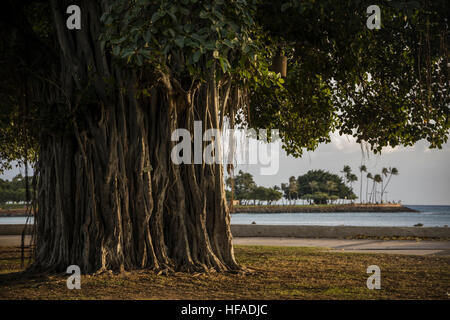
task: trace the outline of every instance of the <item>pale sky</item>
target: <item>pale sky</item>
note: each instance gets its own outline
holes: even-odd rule
[[[268,187],[286,182],[291,175],[296,177],[314,169],[322,169],[339,174],[344,165],[350,165],[354,173],[360,178],[358,167],[363,163],[368,167],[368,171],[373,174],[380,173],[383,167],[396,167],[399,171],[399,176],[393,176],[388,187],[387,199],[396,201],[401,200],[403,204],[418,205],[450,205],[450,143],[446,143],[441,150],[436,149],[430,150],[426,141],[421,141],[412,147],[401,147],[393,149],[385,149],[381,155],[371,155],[367,158],[361,151],[360,145],[351,137],[341,136],[333,134],[331,143],[320,145],[315,152],[305,152],[302,158],[297,159],[287,155],[283,150],[275,154],[280,157],[278,174],[264,176],[260,174],[260,167],[256,165],[241,165],[236,168],[236,173],[240,170],[252,173],[257,184]],[[10,179],[19,172],[18,168],[0,175],[4,179]],[[354,185],[354,193],[359,197],[359,179]],[[364,177],[363,194],[365,191],[366,183]]]

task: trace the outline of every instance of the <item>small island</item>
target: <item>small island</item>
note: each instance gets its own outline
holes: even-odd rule
[[[311,170],[304,174],[297,177],[291,176],[286,183],[281,183],[281,187],[276,185],[270,188],[259,186],[254,182],[253,177],[250,173],[241,171],[233,178],[229,177],[226,181],[227,189],[227,197],[231,213],[322,213],[345,212],[418,212],[415,210],[404,206],[397,202],[390,202],[387,198],[387,188],[393,176],[398,176],[398,169],[394,167],[385,168],[378,174],[367,172],[367,167],[362,164],[359,168],[360,179],[354,174],[350,166],[345,165],[341,172],[342,176],[323,170]],[[360,180],[358,197],[353,190],[354,183]]]
[[[399,204],[336,204],[334,205],[328,204],[326,205],[262,205],[258,206],[250,205],[234,205],[230,210],[232,214],[247,213],[320,213],[343,212],[416,212],[418,211]]]

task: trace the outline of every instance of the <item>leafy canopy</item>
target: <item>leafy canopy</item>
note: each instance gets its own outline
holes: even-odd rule
[[[322,170],[309,170],[306,174],[302,175],[297,178],[299,198],[304,198],[305,195],[310,195],[318,192],[326,194],[330,196],[336,196],[340,199],[351,199],[354,195],[353,190],[342,181],[342,178],[335,174]]]
[[[275,0],[271,1],[253,0],[205,1],[189,0],[115,0],[105,7],[101,18],[103,26],[99,40],[108,58],[113,57],[112,62],[153,76],[155,85],[160,74],[170,74],[187,91],[196,82],[205,82],[213,74],[220,85],[228,81],[245,96],[245,103],[241,104],[237,119],[254,128],[279,128],[286,151],[300,157],[304,149],[313,150],[320,142],[330,142],[330,132],[337,130],[343,134],[350,134],[379,152],[385,146],[409,145],[426,138],[432,147],[441,147],[447,140],[450,123],[448,40],[448,0],[420,1],[378,1],[381,11],[381,30],[369,30],[366,26],[366,8],[373,3],[363,0],[311,0],[297,1]],[[46,86],[59,84],[58,72],[60,52],[48,2],[7,1],[0,37],[1,56],[0,63],[1,80],[0,159],[12,160],[23,156],[26,150],[37,150],[41,131],[65,128],[66,114],[55,111],[50,122],[40,110],[48,101]],[[271,70],[272,59],[279,53],[288,57],[288,73],[285,79]],[[25,79],[33,84],[33,90],[22,90]],[[29,138],[18,139],[18,131]]]
[[[369,30],[366,26],[366,9],[373,2],[358,0],[334,1],[330,0],[312,1],[291,1],[279,0],[262,3],[258,8],[256,20],[263,26],[268,35],[267,42],[275,45],[289,57],[289,73],[284,87],[273,90],[259,89],[252,93],[251,111],[254,126],[270,125],[283,130],[285,144],[288,152],[301,156],[303,146],[312,151],[320,142],[329,141],[329,132],[337,129],[340,133],[353,135],[360,142],[366,142],[378,153],[384,146],[411,145],[421,139],[428,139],[431,148],[440,147],[447,139],[450,111],[448,43],[449,35],[448,17],[449,1],[376,1],[381,10],[381,30]]]

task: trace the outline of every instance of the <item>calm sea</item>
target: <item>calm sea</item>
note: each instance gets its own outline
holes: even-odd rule
[[[302,213],[252,214],[232,214],[231,221],[232,224],[250,224],[255,221],[256,224],[275,225],[311,225],[334,226],[344,225],[349,226],[413,226],[419,223],[426,227],[441,226],[450,225],[450,206],[420,206],[407,205],[407,206],[420,212],[377,213],[368,213],[364,212],[358,213],[353,212],[343,213]],[[0,217],[0,224],[24,224],[26,219],[25,217]]]
[[[447,225],[450,226],[450,206],[419,206],[407,205],[407,207],[420,211],[418,212],[407,212],[385,213],[363,212],[315,213],[291,213],[269,214],[232,214],[231,221],[232,224],[250,224],[255,221],[256,224],[275,225],[310,225],[333,226],[345,225],[346,226],[413,226],[419,223],[426,227],[443,226]]]

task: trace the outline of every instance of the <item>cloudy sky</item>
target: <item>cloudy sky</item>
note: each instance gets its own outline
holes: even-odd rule
[[[324,169],[339,174],[344,165],[350,165],[354,173],[359,177],[359,167],[363,162],[372,174],[379,173],[383,167],[396,167],[399,171],[399,175],[392,178],[387,191],[388,200],[401,200],[403,204],[418,205],[450,205],[450,144],[445,144],[441,150],[428,150],[426,141],[419,142],[413,147],[389,149],[385,149],[381,155],[372,154],[368,156],[362,153],[360,146],[352,137],[342,136],[333,133],[331,143],[320,145],[316,151],[306,153],[299,159],[289,156],[282,150],[275,152],[273,156],[279,157],[279,169],[277,175],[261,175],[261,166],[255,165],[239,165],[235,171],[242,170],[252,173],[256,183],[267,187],[280,184],[287,181],[290,176],[298,176],[314,169]],[[0,178],[10,179],[20,171],[16,169],[2,174]],[[354,184],[355,194],[359,195],[359,181]],[[364,180],[363,187],[363,193],[366,185]]]
[[[427,141],[421,141],[412,147],[406,147],[384,149],[382,155],[363,154],[360,146],[352,137],[340,136],[336,133],[332,135],[332,142],[328,144],[323,144],[314,152],[305,153],[302,158],[298,159],[287,155],[282,149],[279,154],[280,162],[278,175],[260,175],[260,167],[256,165],[238,165],[236,173],[239,169],[252,173],[257,184],[267,186],[279,185],[290,177],[305,174],[308,170],[323,169],[339,174],[344,165],[350,165],[354,173],[360,178],[358,166],[364,163],[372,174],[379,173],[383,167],[396,167],[399,171],[399,175],[392,178],[387,191],[388,200],[401,200],[403,204],[418,205],[450,205],[450,144],[445,144],[441,150],[427,148]],[[355,194],[359,195],[359,181],[354,184]],[[366,186],[364,178],[363,193]]]

